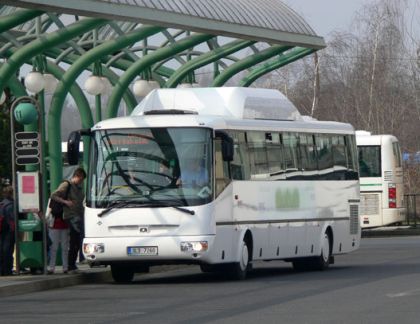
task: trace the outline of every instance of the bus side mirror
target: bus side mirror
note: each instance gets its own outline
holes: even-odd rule
[[[222,140],[222,144],[221,142],[222,148],[222,155],[223,161],[229,162],[233,161],[234,153],[234,145],[233,140],[226,132],[222,131],[216,131],[215,135],[217,136],[215,137],[220,137]]]
[[[67,147],[67,158],[69,165],[77,165],[79,161],[79,148],[81,135],[79,131],[74,131],[72,132],[71,132],[68,138]]]

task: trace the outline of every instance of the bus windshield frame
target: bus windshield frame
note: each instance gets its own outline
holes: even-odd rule
[[[106,208],[122,202],[124,206],[143,207],[194,206],[209,203],[213,198],[213,153],[212,130],[208,128],[188,127],[173,127],[171,128],[136,128],[95,130],[92,138],[86,206],[92,208]]]

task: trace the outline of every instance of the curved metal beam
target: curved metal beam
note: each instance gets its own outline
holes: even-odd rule
[[[50,47],[53,47],[69,40],[83,33],[92,28],[98,27],[106,23],[106,20],[102,19],[96,19],[86,18],[70,25],[65,28],[39,38],[24,46],[17,51],[4,63],[0,69],[0,92],[3,90],[4,86],[10,78],[25,61],[41,53]]]
[[[73,63],[62,77],[53,96],[49,113],[48,124],[48,131],[51,136],[49,142],[49,147],[52,153],[61,152],[61,141],[59,140],[61,131],[60,122],[62,109],[69,87],[75,82],[77,78],[85,69],[103,56],[107,55],[144,38],[159,32],[164,28],[152,26],[143,26],[137,30],[129,33],[116,39],[113,39],[103,43],[87,52]],[[61,161],[57,156],[50,156],[51,188],[57,187],[62,178]]]
[[[260,52],[250,56],[235,63],[231,65],[217,76],[213,81],[212,86],[217,87],[223,86],[232,76],[240,72],[257,64],[266,60],[287,50],[291,48],[291,46],[286,46],[274,45]]]
[[[185,77],[189,73],[199,68],[222,58],[233,53],[243,49],[255,43],[254,41],[236,40],[215,49],[207,53],[201,55],[189,61],[176,71],[169,79],[164,86],[168,88],[173,88],[177,86]]]
[[[316,51],[316,50],[309,48],[295,48],[289,53],[279,56],[279,58],[271,62],[264,63],[263,65],[252,70],[250,74],[249,74],[241,80],[239,85],[243,87],[247,87],[253,83],[257,79],[266,74],[283,66],[293,62],[310,54]]]
[[[156,51],[145,56],[140,60],[131,65],[119,79],[108,101],[108,107],[107,118],[111,118],[116,116],[118,111],[118,107],[125,89],[128,88],[133,79],[141,72],[152,65],[172,55],[174,55],[208,40],[216,36],[205,34],[193,34],[193,35],[185,38],[169,46],[156,50]]]
[[[22,10],[17,11],[12,14],[6,16],[2,16],[0,20],[0,33],[2,33],[13,28],[22,24],[34,18],[43,14],[45,13],[43,11],[22,9]]]

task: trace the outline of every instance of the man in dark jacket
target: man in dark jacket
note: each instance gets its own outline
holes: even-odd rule
[[[3,190],[3,199],[0,203],[0,214],[3,218],[0,234],[0,275],[5,276],[12,275],[13,267],[13,255],[15,240],[15,232],[14,227],[15,222],[13,208],[14,207],[13,200],[13,186],[6,186]]]
[[[86,177],[86,173],[83,168],[77,168],[74,172],[72,178],[68,181],[63,182],[51,196],[51,198],[63,204],[63,218],[69,225],[70,233],[70,237],[68,257],[68,269],[70,272],[77,271],[76,261],[81,247],[81,235],[84,218],[84,208],[83,203],[84,199],[83,186],[82,187],[83,182]],[[61,198],[66,196],[68,185],[70,189],[66,198]]]

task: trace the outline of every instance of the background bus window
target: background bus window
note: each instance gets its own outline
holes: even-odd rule
[[[359,163],[360,177],[381,177],[381,155],[380,150],[381,150],[380,146],[358,146],[359,159]]]

